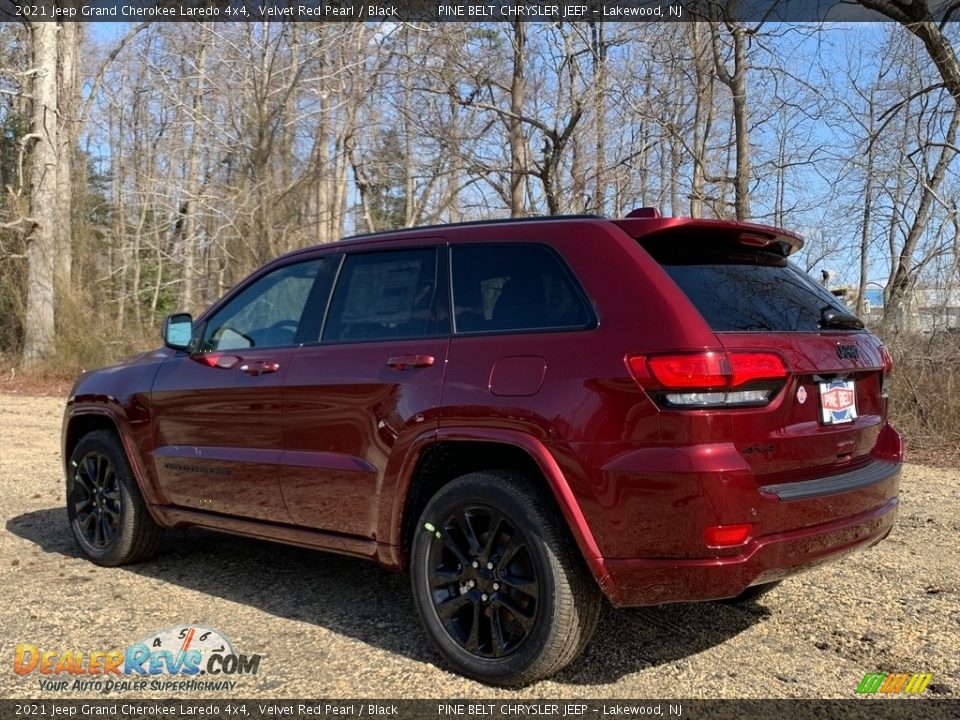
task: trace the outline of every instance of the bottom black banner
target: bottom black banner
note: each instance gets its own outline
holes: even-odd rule
[[[390,700],[368,699],[340,700],[117,700],[0,700],[0,719],[5,720],[101,720],[109,718],[142,718],[148,720],[275,720],[281,718],[308,718],[312,720],[341,720],[345,718],[397,718],[401,720],[457,720],[463,718],[490,720],[585,720],[624,720],[638,718],[670,718],[724,720],[774,720],[852,718],[891,720],[933,720],[960,718],[960,701],[921,698],[857,699],[838,700],[577,700]]]

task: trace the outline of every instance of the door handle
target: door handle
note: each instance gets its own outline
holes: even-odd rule
[[[398,370],[404,370],[414,368],[428,367],[433,365],[435,361],[434,357],[430,355],[402,355],[390,358],[387,362],[387,365]]]
[[[258,362],[246,363],[240,366],[240,370],[248,375],[257,376],[263,374],[273,373],[278,371],[280,367],[279,363],[263,361],[256,361]]]

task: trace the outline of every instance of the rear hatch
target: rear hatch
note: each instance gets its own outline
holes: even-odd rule
[[[723,360],[732,369],[729,393],[659,393],[661,407],[699,412],[728,411],[733,442],[749,464],[759,484],[799,481],[854,469],[868,462],[886,418],[884,380],[890,359],[882,345],[836,297],[788,261],[787,256],[801,245],[800,239],[772,228],[711,221],[695,221],[642,234],[642,221],[627,221],[631,227],[625,227],[674,280],[716,334]]]

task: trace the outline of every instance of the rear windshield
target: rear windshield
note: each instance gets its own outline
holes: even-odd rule
[[[711,257],[711,262],[701,264],[666,262],[663,267],[701,313],[714,331],[816,332],[821,330],[820,324],[824,310],[833,309],[843,313],[850,312],[838,299],[800,270],[784,260],[775,261],[753,258],[753,262],[737,262],[731,258],[724,262],[715,262]]]

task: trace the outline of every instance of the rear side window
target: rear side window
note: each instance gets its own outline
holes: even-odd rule
[[[821,330],[821,320],[825,310],[833,309],[843,313],[850,313],[839,300],[797,268],[785,261],[769,264],[735,262],[732,258],[730,262],[722,262],[674,264],[664,263],[663,267],[696,307],[714,331],[816,332]]]
[[[445,293],[438,293],[437,251],[434,247],[350,255],[346,257],[334,290],[322,340],[326,342],[398,339],[442,335],[448,332],[447,314],[438,301]]]
[[[455,332],[459,334],[539,330],[582,329],[594,325],[594,318],[583,292],[559,257],[548,247],[532,244],[479,244],[452,246],[452,268]]]

